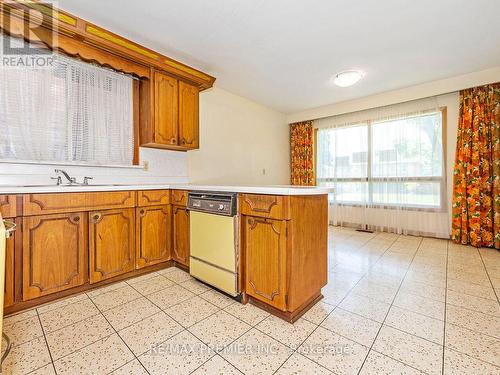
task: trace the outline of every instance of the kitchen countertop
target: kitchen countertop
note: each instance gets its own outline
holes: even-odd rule
[[[258,186],[205,185],[187,184],[160,184],[120,185],[97,185],[77,186],[79,185],[67,186],[45,185],[26,185],[22,186],[8,185],[0,185],[0,194],[18,194],[41,193],[65,193],[95,191],[108,191],[141,190],[175,189],[201,191],[226,192],[247,193],[277,195],[318,195],[327,194],[333,192],[332,188],[304,186],[280,185]]]

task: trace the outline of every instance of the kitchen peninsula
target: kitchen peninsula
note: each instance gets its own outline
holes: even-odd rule
[[[189,212],[187,205],[189,191],[224,192],[237,193],[238,243],[238,289],[243,303],[250,302],[288,321],[294,321],[321,297],[321,289],[327,282],[328,189],[312,187],[278,186],[219,186],[180,184],[166,185],[148,185],[0,186],[0,208],[2,216],[16,222],[19,229],[8,242],[5,305],[7,313],[18,311],[84,291],[150,272],[174,266],[189,271],[190,247]]]

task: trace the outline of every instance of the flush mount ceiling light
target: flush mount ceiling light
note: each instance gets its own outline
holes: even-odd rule
[[[332,77],[332,82],[336,85],[340,87],[348,87],[353,85],[359,81],[363,76],[363,72],[356,70],[348,70],[339,73]]]

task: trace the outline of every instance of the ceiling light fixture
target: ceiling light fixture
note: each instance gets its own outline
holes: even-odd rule
[[[334,84],[340,87],[348,87],[353,85],[359,81],[364,76],[363,72],[356,70],[348,70],[339,73],[332,77],[332,80]]]

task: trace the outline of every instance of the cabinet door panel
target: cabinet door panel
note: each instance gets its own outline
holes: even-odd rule
[[[174,246],[173,247],[172,258],[176,261],[186,266],[189,266],[189,258],[190,254],[189,245],[189,211],[182,207],[174,206],[173,209]]]
[[[180,145],[190,149],[195,149],[199,148],[199,93],[198,88],[194,86],[181,81],[179,83],[179,133]]]
[[[142,268],[151,265],[170,260],[171,256],[172,229],[171,206],[157,206],[155,207],[149,207],[137,208],[136,215],[136,268]]]
[[[123,209],[121,210],[110,210],[90,213],[90,282],[95,283],[130,271],[134,269],[135,248],[134,233],[135,230],[134,209]]]
[[[17,233],[6,240],[5,268],[5,274],[4,297],[4,307],[8,307],[14,305],[14,260],[15,244]]]
[[[61,214],[27,217],[23,218],[23,299],[28,300],[84,284],[86,277],[87,232],[88,224],[84,213],[73,213],[71,214]]]
[[[154,75],[155,94],[154,101],[154,106],[155,138],[155,142],[159,144],[170,145],[178,145],[178,81],[174,78],[159,72],[155,72]]]
[[[286,310],[286,298],[285,300],[286,289],[286,221],[275,220],[244,216],[244,247],[246,263],[246,290],[247,294],[272,306],[284,311]]]

